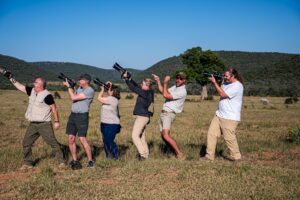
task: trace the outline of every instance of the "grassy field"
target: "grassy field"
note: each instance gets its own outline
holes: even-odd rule
[[[73,171],[69,169],[59,169],[55,160],[52,156],[50,147],[45,144],[41,138],[34,144],[33,151],[37,163],[33,170],[26,172],[21,172],[17,170],[22,164],[22,140],[28,124],[24,119],[24,115],[28,102],[28,97],[20,92],[0,90],[0,99],[2,104],[0,110],[0,199],[148,199],[162,200],[169,199],[296,199],[300,199],[300,144],[287,142],[286,138],[290,128],[300,127],[300,103],[285,105],[284,98],[269,98],[271,105],[266,106],[261,103],[259,97],[245,97],[243,102],[242,121],[238,127],[238,140],[243,158],[242,162],[234,163],[224,160],[222,156],[227,155],[227,149],[222,139],[220,139],[217,148],[217,159],[213,162],[207,162],[199,161],[199,155],[205,146],[208,127],[217,107],[217,96],[214,101],[194,102],[197,96],[188,96],[189,101],[185,103],[184,112],[177,116],[171,131],[172,136],[176,139],[180,147],[187,154],[187,158],[184,162],[177,160],[169,149],[164,145],[159,134],[158,119],[163,102],[161,95],[157,95],[155,99],[155,114],[147,128],[147,133],[146,137],[150,147],[150,156],[148,160],[141,162],[135,159],[137,152],[131,140],[131,132],[134,120],[132,113],[135,99],[125,99],[126,94],[122,94],[120,105],[122,130],[116,139],[121,151],[121,157],[120,161],[105,160],[102,139],[99,133],[99,116],[101,105],[96,101],[97,93],[91,107],[88,139],[93,148],[94,155],[96,160],[95,168]],[[61,145],[67,145],[67,137],[65,133],[66,124],[71,104],[66,92],[60,92],[62,99],[56,100],[59,111],[61,126],[55,133]],[[85,154],[81,149],[78,155],[85,166],[87,160]]]

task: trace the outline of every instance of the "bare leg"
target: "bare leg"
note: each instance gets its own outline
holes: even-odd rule
[[[77,160],[76,148],[75,137],[74,135],[69,135],[68,139],[69,147],[71,154],[73,160]]]
[[[89,161],[92,160],[92,155],[90,146],[87,141],[86,137],[79,137],[79,139],[84,148],[87,155]]]
[[[176,154],[178,157],[182,157],[184,155],[182,151],[179,148],[176,142],[170,135],[170,131],[167,129],[163,129],[161,133],[164,140],[175,150]]]

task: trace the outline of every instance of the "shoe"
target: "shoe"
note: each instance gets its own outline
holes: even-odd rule
[[[177,154],[177,159],[182,160],[182,161],[186,159],[186,157],[182,152],[181,154]]]
[[[66,164],[63,162],[59,164],[58,167],[60,169],[65,169],[66,168]]]
[[[147,158],[140,155],[138,155],[137,158],[139,161],[143,161],[147,159]]]
[[[21,171],[26,171],[31,169],[34,167],[31,165],[24,164],[18,169]]]
[[[92,160],[88,161],[87,168],[94,168],[94,162],[95,161]]]
[[[200,161],[214,161],[208,158],[209,157],[204,156],[205,157],[200,157]]]
[[[242,160],[240,159],[235,159],[231,157],[224,157],[225,160],[233,162],[238,162]]]
[[[81,163],[77,160],[72,160],[69,164],[72,170],[77,170],[82,168],[82,167]]]

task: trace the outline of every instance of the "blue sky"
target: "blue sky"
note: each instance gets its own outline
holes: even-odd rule
[[[188,48],[199,46],[206,50],[232,50],[262,52],[279,52],[300,54],[300,0],[294,0],[162,0],[17,0],[0,0],[0,54],[12,56],[28,61],[56,61],[81,63],[103,68],[110,68],[117,60],[122,66],[140,69],[145,69],[163,59],[183,53]]]

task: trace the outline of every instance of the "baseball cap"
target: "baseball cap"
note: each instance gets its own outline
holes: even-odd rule
[[[187,77],[187,75],[183,72],[178,72],[176,75],[176,77],[180,77],[182,79],[186,79]]]
[[[85,73],[86,74],[81,74],[78,79],[79,80],[85,79],[86,80],[91,81],[91,76],[89,74]]]

